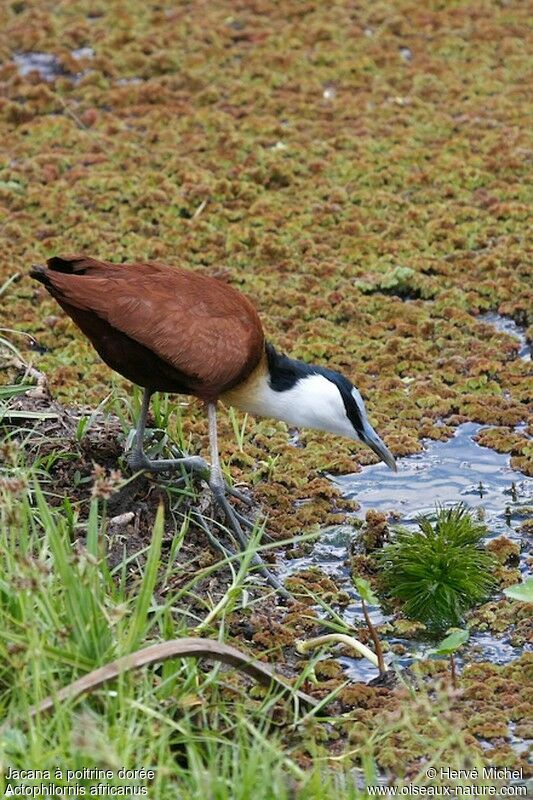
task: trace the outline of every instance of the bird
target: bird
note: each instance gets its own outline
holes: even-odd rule
[[[265,337],[260,317],[251,300],[224,280],[193,270],[152,262],[118,264],[81,254],[49,257],[45,265],[33,265],[29,275],[41,283],[86,336],[107,366],[145,390],[132,449],[126,458],[133,471],[163,472],[184,468],[204,477],[243,549],[248,545],[241,526],[242,518],[228,501],[228,495],[243,496],[226,483],[221,469],[217,436],[217,404],[221,402],[257,416],[274,418],[294,426],[316,429],[365,443],[392,470],[397,471],[393,455],[371,425],[361,393],[346,376],[328,367],[308,364],[279,352]],[[198,456],[150,460],[143,450],[143,438],[151,397],[156,391],[196,396],[204,403],[208,416],[210,463]]]

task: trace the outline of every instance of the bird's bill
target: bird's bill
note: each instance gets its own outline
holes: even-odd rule
[[[376,453],[380,460],[384,462],[391,470],[397,472],[397,467],[395,458],[375,431],[369,426],[364,432],[363,436],[361,437],[362,441]]]

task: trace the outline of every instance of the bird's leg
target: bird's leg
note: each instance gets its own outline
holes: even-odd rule
[[[227,484],[223,476],[219,460],[215,402],[208,404],[209,437],[212,464],[211,468],[203,458],[195,456],[171,459],[148,460],[143,448],[143,439],[152,391],[145,387],[132,451],[127,458],[129,466],[136,471],[144,470],[158,472],[173,470],[181,467],[199,474],[208,484],[218,505],[222,508],[228,523],[239,542],[241,549],[246,550],[248,543],[238,517],[245,521],[245,518],[237,514],[227,499],[227,493],[241,496]],[[290,598],[290,594],[273,574],[269,571],[260,557],[255,553],[251,560],[269,584],[283,597]],[[219,547],[226,553],[226,549]]]
[[[226,517],[239,541],[243,549],[246,549],[247,543],[246,538],[231,506],[228,502],[226,495],[227,488],[229,488],[223,476],[219,457],[216,412],[216,403],[209,402],[207,406],[211,463],[211,469],[208,482],[210,488],[217,503],[225,513]]]
[[[205,460],[198,456],[193,456],[171,459],[162,459],[152,460],[147,458],[143,448],[143,437],[152,393],[150,389],[145,388],[143,394],[142,405],[135,436],[134,447],[127,457],[127,461],[131,469],[135,471],[144,470],[154,472],[160,472],[174,470],[182,467],[198,474],[206,480],[209,480],[210,470],[209,466]]]
[[[187,456],[171,459],[148,459],[143,448],[143,437],[152,393],[150,389],[144,388],[141,410],[137,426],[133,448],[127,457],[128,464],[133,471],[143,471],[160,472],[176,470],[182,467],[197,474],[209,483],[211,470],[207,462],[199,456]],[[250,505],[251,501],[244,495],[226,483],[218,466],[220,477],[225,487],[225,493],[235,497],[246,505]],[[216,418],[215,420],[215,436],[216,434]]]
[[[233,508],[226,497],[226,493],[229,488],[223,476],[219,460],[216,414],[216,403],[208,403],[207,407],[208,415],[211,464],[211,471],[208,483],[217,504],[222,508],[228,523],[239,542],[242,549],[246,550],[248,541],[242,529],[241,525]],[[279,594],[287,598],[291,596],[276,577],[268,570],[260,556],[254,554],[251,560],[270,585],[277,590]]]
[[[152,392],[148,388],[144,388],[141,409],[135,434],[134,445],[132,451],[128,454],[127,459],[129,466],[135,471],[145,468],[145,462],[148,461],[143,449],[143,437],[145,429],[150,400]]]
[[[239,542],[241,549],[245,551],[249,543],[243,531],[238,516],[245,522],[245,518],[237,514],[227,499],[227,494],[234,494],[240,497],[226,482],[223,476],[220,464],[216,420],[216,403],[208,403],[209,438],[212,464],[211,468],[203,458],[195,456],[171,459],[148,460],[143,448],[143,437],[152,392],[145,387],[133,448],[127,459],[129,466],[136,471],[144,470],[154,472],[170,471],[181,467],[195,472],[207,482],[218,505],[222,508],[228,523]],[[290,594],[273,574],[269,571],[260,557],[255,553],[251,560],[269,584],[283,597],[290,598]]]

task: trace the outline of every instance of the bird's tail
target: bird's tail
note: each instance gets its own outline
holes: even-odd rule
[[[43,284],[48,287],[52,285],[48,274],[49,270],[45,266],[41,265],[33,265],[29,273],[30,276]]]
[[[60,273],[70,275],[76,275],[97,274],[102,268],[106,268],[107,264],[85,255],[73,255],[64,257],[56,256],[47,259],[47,266],[37,265],[33,266],[29,273],[31,277],[48,287],[53,286],[52,273]]]

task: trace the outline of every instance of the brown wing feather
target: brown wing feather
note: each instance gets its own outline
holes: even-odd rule
[[[190,271],[158,264],[113,264],[79,256],[50,259],[45,282],[51,292],[70,314],[68,306],[95,314],[111,326],[145,347],[189,379],[190,392],[206,399],[211,399],[244,380],[258,363],[263,352],[264,342],[261,322],[251,302],[234,288],[216,279]]]

